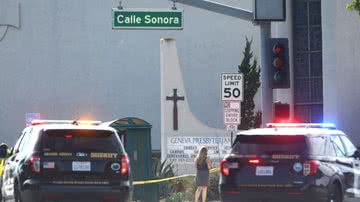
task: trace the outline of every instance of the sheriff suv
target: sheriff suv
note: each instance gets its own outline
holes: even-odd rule
[[[352,143],[348,137],[341,131],[336,129],[334,125],[330,124],[268,124],[268,128],[254,129],[238,133],[236,138],[232,146],[232,150],[230,154],[224,158],[220,166],[221,176],[219,185],[220,191],[221,201],[226,202],[239,201],[243,202],[254,201],[277,201],[341,202],[351,198],[360,197],[360,174],[359,163],[360,152]]]
[[[130,173],[130,166],[128,157],[118,136],[116,131],[111,128],[98,125],[98,123],[85,121],[35,121],[32,126],[25,128],[11,152],[11,156],[7,159],[4,171],[2,191],[3,201],[30,202],[71,201],[97,202],[114,201],[131,201],[132,187]]]

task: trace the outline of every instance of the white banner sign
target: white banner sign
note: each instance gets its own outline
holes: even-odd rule
[[[215,165],[219,165],[219,163],[223,158],[226,154],[230,153],[231,147],[231,137],[201,137],[179,136],[173,137],[168,137],[167,146],[167,160],[170,162],[182,163],[187,164],[193,164],[196,157],[201,147],[203,146],[207,147],[208,151],[208,155],[210,159]]]
[[[221,74],[222,86],[222,100],[225,101],[243,101],[243,74],[237,73],[223,73]]]

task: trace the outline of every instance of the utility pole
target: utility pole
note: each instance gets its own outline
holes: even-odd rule
[[[176,0],[176,2],[182,4],[207,10],[217,13],[229,16],[238,18],[244,20],[253,22],[260,26],[261,62],[261,73],[262,105],[262,115],[263,113],[262,121],[263,125],[272,121],[273,115],[273,90],[270,83],[271,79],[270,76],[271,60],[270,55],[268,52],[270,49],[270,45],[269,41],[271,37],[271,22],[269,21],[255,23],[254,18],[254,12],[250,11],[239,8],[233,7],[209,0]],[[272,1],[268,0],[270,4]]]
[[[273,118],[273,90],[271,86],[271,82],[270,82],[272,78],[270,78],[271,60],[269,52],[270,48],[271,28],[271,23],[269,22],[261,22],[260,25],[260,40],[261,60],[261,81],[262,97],[262,123],[263,127],[266,123],[272,122]]]

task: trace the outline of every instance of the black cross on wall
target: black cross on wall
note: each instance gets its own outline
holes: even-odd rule
[[[180,98],[177,94],[177,89],[173,89],[173,96],[168,96],[167,95],[166,100],[170,100],[174,102],[173,111],[173,130],[178,130],[178,114],[177,101],[181,100],[182,101],[186,100],[184,96],[180,96]]]

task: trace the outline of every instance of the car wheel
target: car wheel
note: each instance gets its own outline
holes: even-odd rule
[[[328,202],[343,202],[343,199],[341,190],[339,185],[335,184],[333,184],[331,189],[330,190],[329,199],[328,197]]]

